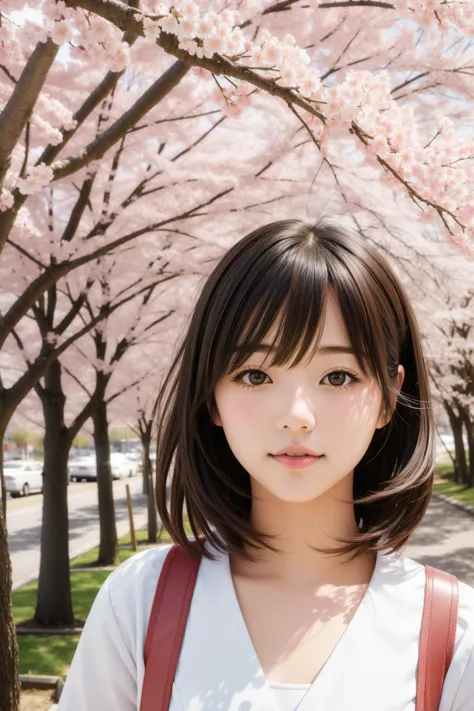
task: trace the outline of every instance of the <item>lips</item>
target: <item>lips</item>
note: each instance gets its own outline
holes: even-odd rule
[[[292,455],[302,455],[312,457],[320,457],[321,455],[308,448],[294,445],[291,445],[282,449],[275,453],[272,453],[271,456],[280,456],[289,454]]]
[[[316,456],[304,453],[300,456],[290,456],[287,454],[280,454],[270,455],[274,460],[284,466],[285,468],[294,470],[297,469],[303,469],[311,467],[321,459],[321,456]]]

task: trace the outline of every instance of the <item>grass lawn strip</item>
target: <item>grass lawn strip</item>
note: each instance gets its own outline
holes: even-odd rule
[[[95,565],[98,559],[99,547],[94,548],[75,558],[71,562],[71,571],[75,568],[82,568]],[[123,562],[134,555],[135,553],[131,548],[131,539],[130,532],[118,540],[119,545],[118,556],[119,563]],[[136,531],[136,537],[138,552],[149,546],[147,529]],[[156,545],[163,545],[171,543],[171,539],[166,531],[163,531]],[[191,536],[191,531],[188,524],[185,521],[185,529],[187,534]]]
[[[74,635],[18,635],[17,639],[19,650],[19,674],[41,674],[64,677],[69,667],[79,639],[79,634]],[[71,574],[71,584],[74,614],[76,618],[85,619],[100,588],[110,573],[105,571],[91,571]],[[37,581],[14,592],[12,596],[14,619],[16,623],[31,619],[35,610],[37,591]]]
[[[474,488],[467,488],[462,484],[458,484],[453,481],[453,466],[451,462],[444,462],[437,465],[436,470],[438,478],[434,485],[434,492],[453,498],[462,503],[470,505],[474,507]]]

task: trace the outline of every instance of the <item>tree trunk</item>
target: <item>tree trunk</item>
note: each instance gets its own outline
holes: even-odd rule
[[[463,408],[462,414],[465,428],[466,430],[468,443],[469,461],[469,466],[467,469],[467,475],[465,481],[466,485],[470,488],[474,488],[474,421],[471,417],[468,408]]]
[[[445,409],[448,415],[452,431],[455,444],[454,481],[459,484],[466,483],[468,474],[463,437],[463,419],[449,406],[445,404]]]
[[[110,462],[110,446],[107,415],[107,406],[103,399],[99,399],[92,418],[94,426],[94,440],[96,453],[97,471],[99,515],[100,523],[100,540],[98,564],[103,565],[114,565],[117,561],[117,536],[112,476]]]
[[[6,522],[1,510],[0,513],[0,639],[0,709],[11,711],[19,711],[20,687],[18,672],[18,650],[16,638],[16,632],[12,614],[11,599],[12,575],[11,561],[9,555]],[[0,466],[3,471],[3,449],[4,433],[3,428],[0,432]]]
[[[144,449],[143,465],[144,473],[147,483],[147,498],[148,520],[148,541],[151,543],[156,543],[158,534],[156,505],[154,493],[155,489],[153,482],[153,469],[150,458],[150,444],[151,438],[148,437],[142,442]]]
[[[142,494],[145,496],[149,495],[148,494],[149,468],[146,462],[146,456],[144,452],[142,463],[143,463],[142,474]],[[149,450],[149,444],[148,446],[148,452]],[[142,443],[143,445],[143,440]],[[149,458],[149,453],[148,456]]]
[[[62,390],[61,377],[61,364],[56,360],[49,367],[45,375],[45,387],[37,390],[42,401],[45,423],[44,458],[43,508],[41,535],[41,556],[36,609],[34,617],[35,623],[47,627],[58,627],[72,625],[74,621],[70,581],[67,482],[68,478],[67,463],[71,444],[70,435],[64,421],[65,396]]]

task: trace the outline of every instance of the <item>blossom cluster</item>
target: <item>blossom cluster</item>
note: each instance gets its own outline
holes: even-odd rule
[[[21,193],[27,195],[39,192],[42,188],[47,186],[52,180],[54,176],[54,172],[50,166],[46,166],[43,162],[36,166],[32,166],[24,179],[20,177],[17,182],[17,185]]]
[[[202,0],[148,0],[134,16],[142,25],[146,41],[158,43],[163,34],[177,36],[180,49],[188,53],[189,63],[221,71],[212,61],[218,55],[228,60],[231,87],[218,85],[217,95],[224,111],[234,115],[241,113],[258,93],[257,89],[271,93],[278,87],[287,91],[285,98],[300,110],[302,119],[318,141],[323,155],[327,157],[343,131],[354,139],[362,150],[365,164],[382,170],[382,179],[391,184],[401,183],[420,207],[423,221],[430,222],[441,217],[450,239],[466,250],[474,237],[474,216],[471,206],[474,202],[473,169],[470,160],[474,152],[474,142],[455,140],[452,122],[441,116],[435,136],[422,136],[412,108],[395,101],[391,93],[390,78],[387,72],[349,71],[338,85],[324,86],[318,67],[312,66],[310,54],[288,33],[279,38],[266,29],[246,34],[245,25],[251,3],[239,3],[239,10],[226,7],[217,12],[216,6]],[[117,26],[91,13],[72,9],[62,0],[43,0],[44,24],[29,32],[42,42],[48,37],[58,44],[71,43],[73,53],[87,52],[89,61],[103,62],[113,71],[122,72],[130,61],[130,50]],[[469,3],[440,0],[396,0],[395,5],[400,14],[424,27],[435,26],[444,31],[454,26],[468,34],[474,31],[474,9]],[[73,118],[59,102],[42,103],[31,119],[53,145],[60,142],[63,129],[73,128]],[[42,170],[30,174],[18,184],[22,192],[34,192],[47,184],[48,173]],[[10,35],[5,35],[5,46],[15,45]],[[8,196],[3,196],[0,209],[4,209]],[[310,2],[316,11],[318,2]]]
[[[430,222],[440,215],[450,239],[467,252],[474,237],[472,166],[461,165],[474,154],[474,142],[453,142],[453,124],[446,117],[442,117],[435,139],[426,146],[420,134],[412,108],[398,103],[391,97],[389,76],[384,70],[376,75],[366,71],[350,71],[343,82],[331,88],[323,85],[317,68],[310,66],[309,54],[297,45],[294,37],[288,34],[280,40],[265,29],[252,41],[246,38],[238,24],[243,20],[236,11],[202,12],[195,0],[175,0],[173,4],[161,2],[154,7],[154,19],[137,13],[136,19],[142,21],[146,38],[157,40],[163,31],[177,36],[180,48],[199,59],[210,59],[216,53],[231,61],[236,68],[245,67],[272,83],[285,87],[306,101],[310,114],[313,107],[323,115],[324,127],[316,134],[321,140],[323,155],[327,156],[332,133],[342,128],[354,134],[365,149],[365,163],[384,168],[383,179],[391,183],[402,182],[412,198],[422,206],[422,221]],[[400,9],[424,25],[436,21],[444,30],[453,23],[474,31],[474,11],[461,3],[445,4],[436,0],[415,2],[401,0],[398,4]],[[240,96],[248,104],[251,93],[238,87],[229,92],[222,91],[222,98],[234,111],[238,110]]]
[[[442,0],[395,0],[394,5],[401,15],[406,17],[423,27],[427,28],[435,24],[443,31],[448,31],[454,26],[466,33],[474,33],[474,8],[471,2],[462,0],[449,2]]]

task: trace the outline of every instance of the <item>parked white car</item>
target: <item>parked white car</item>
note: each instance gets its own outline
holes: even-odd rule
[[[138,472],[138,462],[123,453],[117,452],[113,452],[110,456],[110,460],[112,476],[113,479],[120,479],[135,476]]]
[[[31,460],[12,460],[4,463],[4,477],[7,492],[14,498],[21,496],[26,496],[32,493],[37,492],[42,493],[43,489],[43,463]]]
[[[97,481],[97,475],[96,460],[95,456],[90,456],[86,457],[83,457],[72,460],[68,463],[68,473],[70,481]]]

